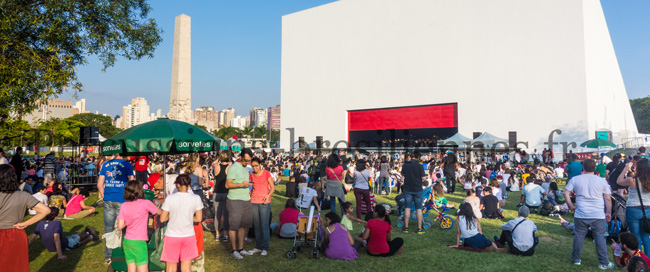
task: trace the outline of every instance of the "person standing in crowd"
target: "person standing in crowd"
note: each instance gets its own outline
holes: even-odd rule
[[[408,228],[411,210],[411,207],[415,207],[418,229],[417,234],[424,234],[425,232],[422,226],[422,221],[423,217],[422,210],[422,191],[423,193],[422,183],[427,177],[423,167],[419,164],[420,152],[416,150],[412,153],[410,161],[405,161],[402,167],[402,172],[401,170],[402,178],[404,183],[402,187],[405,202],[404,217],[405,218],[403,232],[408,234],[409,230]]]
[[[381,156],[379,167],[379,171],[380,173],[378,182],[377,180],[378,191],[378,195],[380,195],[385,191],[387,195],[389,194],[391,185],[390,182],[390,176],[389,172],[390,170],[390,166],[388,163],[387,157],[385,156]]]
[[[112,232],[114,228],[115,222],[120,210],[121,204],[125,202],[124,195],[124,189],[128,180],[135,180],[133,173],[133,169],[131,164],[123,160],[120,154],[116,154],[113,159],[103,163],[98,179],[97,186],[100,199],[103,199],[104,203],[104,232],[107,233]],[[111,261],[112,251],[106,247],[104,254],[107,265],[110,265]]]
[[[191,184],[191,179],[189,174],[180,174],[174,182],[177,192],[168,196],[167,197],[161,208],[162,212],[160,218],[160,222],[167,222],[167,230],[165,232],[164,245],[161,260],[166,262],[167,271],[175,272],[178,264],[180,260],[181,271],[186,272],[191,271],[191,264],[193,259],[199,257],[194,224],[193,223],[201,222],[203,205],[199,196],[189,192]]]
[[[256,242],[255,248],[248,252],[252,254],[261,253],[262,256],[267,256],[269,248],[270,232],[271,199],[275,189],[274,181],[270,173],[262,168],[261,160],[258,158],[253,158],[251,164],[253,168],[253,173],[251,173],[250,178],[253,184],[251,195],[251,199],[253,214],[253,220]]]
[[[244,255],[250,255],[249,252],[243,249],[247,230],[252,227],[253,213],[249,188],[252,184],[249,180],[250,175],[247,166],[251,163],[253,156],[251,149],[245,148],[241,153],[239,161],[231,165],[227,174],[225,187],[229,190],[227,198],[227,205],[229,221],[229,238],[231,243],[232,249],[231,257],[238,259],[242,259]]]
[[[372,207],[372,202],[370,198],[370,189],[369,182],[371,178],[371,175],[368,169],[366,169],[366,163],[363,159],[356,162],[356,168],[354,172],[355,183],[354,184],[354,193],[356,201],[356,218],[361,218],[361,212],[362,202],[365,202],[366,207]]]
[[[0,267],[13,271],[24,272],[29,271],[28,240],[27,235],[23,229],[41,220],[50,213],[50,209],[44,204],[26,192],[18,191],[19,184],[13,169],[10,165],[5,164],[0,166]],[[32,209],[38,213],[24,222],[24,217],[28,209]]]
[[[55,172],[55,167],[56,161],[55,152],[53,151],[46,155],[43,162],[44,164],[43,171],[43,175],[51,177]]]
[[[625,159],[625,155],[621,153],[613,155],[613,161],[608,164],[605,171],[609,171],[607,180],[613,191],[617,193],[623,197],[626,187],[621,185],[619,186],[617,183],[618,178],[621,174],[626,165],[630,161]]]
[[[581,265],[581,261],[580,257],[585,238],[589,229],[592,230],[599,261],[599,268],[604,269],[610,269],[614,267],[613,263],[609,262],[605,237],[607,222],[611,221],[611,190],[606,180],[594,174],[596,163],[593,159],[588,159],[583,162],[584,173],[570,179],[564,190],[564,195],[568,206],[570,210],[575,210],[574,220],[575,230],[575,234],[573,242],[573,250],[571,258],[575,265]],[[570,197],[571,192],[576,193],[576,205],[573,204]]]
[[[508,223],[501,225],[502,232],[500,237],[495,236],[494,241],[503,245],[507,244],[509,248],[510,253],[514,255],[531,256],[534,254],[534,249],[538,242],[534,234],[537,229],[536,225],[531,221],[526,219],[530,211],[526,205],[519,208],[518,213],[519,217],[508,222]]]
[[[622,171],[618,176],[617,180],[617,184],[621,186],[629,186],[630,190],[626,204],[626,221],[630,232],[636,236],[640,244],[644,253],[650,252],[650,234],[646,233],[642,224],[643,216],[643,212],[650,215],[650,166],[647,159],[640,159],[636,164],[635,175],[628,175],[634,166],[632,162],[627,163]]]
[[[1,147],[0,150],[0,165],[8,164],[9,163],[5,156],[4,150]]]
[[[147,182],[149,174],[148,171],[149,160],[147,156],[141,156],[137,158],[134,169],[135,171],[135,178],[143,184]]]
[[[219,160],[215,161],[213,168],[215,178],[213,198],[213,204],[215,211],[215,216],[214,225],[216,234],[215,235],[215,241],[227,241],[229,228],[228,221],[228,210],[226,205],[229,189],[226,188],[226,177],[230,166],[232,162],[229,150],[223,150],[219,156]]]
[[[646,148],[643,146],[638,149],[638,155],[639,155],[641,159],[642,159],[646,158],[644,159],[650,160],[650,158],[646,153]]]
[[[142,271],[148,271],[149,256],[147,246],[147,222],[149,218],[149,214],[156,214],[161,215],[161,210],[156,207],[151,201],[144,199],[145,196],[141,180],[133,180],[128,182],[125,188],[124,198],[126,202],[123,203],[117,218],[119,229],[126,229],[126,233],[123,238],[122,246],[124,250],[125,258],[129,272]]]
[[[22,160],[22,147],[17,147],[15,153],[12,157],[10,164],[13,166],[17,180],[21,179],[22,172],[24,171],[24,166]]]
[[[449,151],[445,157],[442,166],[443,172],[445,179],[448,193],[454,193],[456,184],[456,171],[458,167],[458,161],[456,156],[453,152]]]
[[[583,168],[582,164],[577,160],[578,158],[576,154],[570,153],[568,157],[568,161],[569,163],[567,167],[567,182],[571,180],[572,178],[576,176],[581,175]]]
[[[345,213],[343,206],[345,199],[343,169],[341,165],[341,160],[338,155],[333,153],[329,155],[326,164],[327,164],[326,171],[327,176],[326,191],[325,195],[329,198],[331,211],[336,213],[336,202],[338,201],[341,210],[341,214],[344,215]]]

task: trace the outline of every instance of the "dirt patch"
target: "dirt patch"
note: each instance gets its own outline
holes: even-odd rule
[[[556,240],[551,237],[546,236],[544,237],[539,237],[539,240],[547,242],[555,241]]]

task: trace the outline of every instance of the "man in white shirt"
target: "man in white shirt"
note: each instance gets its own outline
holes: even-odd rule
[[[554,170],[555,176],[558,178],[564,178],[564,169],[558,165]]]
[[[526,219],[530,211],[526,205],[519,208],[519,217],[515,219],[511,220],[507,223],[501,226],[502,232],[500,238],[494,236],[495,242],[505,245],[507,243],[511,254],[525,256],[532,256],[534,253],[534,247],[538,244],[538,240],[535,236],[534,233],[537,229],[536,225],[531,221]]]
[[[529,183],[522,189],[522,193],[521,197],[520,206],[525,204],[527,206],[532,209],[534,213],[537,213],[537,209],[541,206],[542,200],[546,195],[545,190],[540,186],[541,182],[540,180],[536,180],[535,183]]]
[[[607,225],[607,222],[611,221],[611,191],[610,187],[605,179],[594,174],[596,167],[596,162],[592,159],[583,160],[583,174],[573,177],[565,187],[564,194],[567,204],[570,209],[575,211],[574,219],[575,233],[573,244],[572,261],[577,265],[581,264],[580,256],[586,235],[590,227],[592,230],[595,244],[601,269],[609,269],[614,267],[613,263],[609,262],[605,237]],[[573,204],[570,197],[571,192],[576,193],[576,205]]]

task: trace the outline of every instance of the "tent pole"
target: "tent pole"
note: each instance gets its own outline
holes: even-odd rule
[[[167,194],[166,196],[166,157],[167,156],[163,155],[163,194],[166,199]]]

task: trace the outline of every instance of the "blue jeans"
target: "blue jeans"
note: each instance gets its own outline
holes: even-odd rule
[[[421,210],[423,207],[422,196],[423,192],[409,192],[405,191],[403,192],[404,198],[405,203],[404,201],[405,206],[403,207],[411,209],[413,208],[416,210]]]
[[[117,202],[105,201],[104,204],[104,213],[103,211],[104,219],[104,233],[108,233],[113,231],[114,229],[115,222],[119,213],[120,208],[122,203]],[[111,258],[112,254],[112,249],[105,248],[104,254],[106,259]]]
[[[637,208],[626,208],[626,219],[628,227],[630,232],[636,236],[639,242],[639,248],[645,253],[650,251],[650,243],[650,238],[649,234],[644,231],[641,221],[643,216],[642,210]],[[650,215],[650,209],[646,209],[645,212],[648,215]]]
[[[388,177],[380,177],[378,178],[377,187],[376,185],[378,194],[381,194],[385,191],[387,195],[389,190],[388,187],[390,186],[389,179]]]
[[[256,241],[255,249],[268,250],[269,248],[270,232],[270,219],[271,203],[267,204],[252,204],[253,212],[253,223]]]
[[[335,197],[331,196],[329,201],[330,203],[330,211],[336,213],[336,203],[338,202],[340,206],[341,210],[341,215],[342,217],[345,213],[345,211],[343,209],[343,204],[344,204],[340,198]]]

